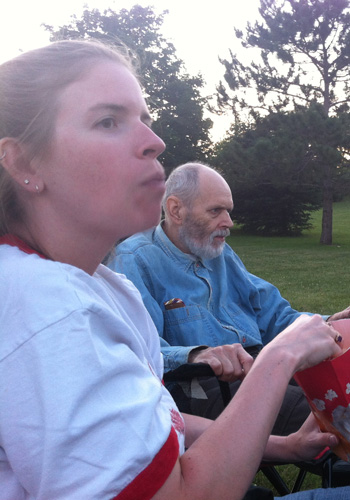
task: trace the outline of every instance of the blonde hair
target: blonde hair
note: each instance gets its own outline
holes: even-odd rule
[[[52,43],[45,47],[29,51],[0,65],[0,139],[6,137],[16,138],[20,143],[25,144],[29,159],[43,156],[48,152],[54,132],[60,94],[67,86],[81,78],[93,65],[102,60],[113,61],[126,67],[135,75],[134,66],[131,59],[127,54],[127,50],[113,48],[96,41],[65,40]],[[9,221],[21,221],[22,209],[17,199],[13,181],[0,163],[0,236],[8,231]]]

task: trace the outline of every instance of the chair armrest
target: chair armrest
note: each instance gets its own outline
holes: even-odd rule
[[[206,377],[216,377],[212,369],[209,364],[203,363],[186,363],[175,369],[164,374],[164,382],[166,383],[184,381],[189,381],[195,378]],[[219,384],[222,398],[225,407],[230,402],[232,395],[231,397],[230,387],[228,383],[217,379]]]
[[[209,364],[203,363],[186,363],[173,370],[166,372],[163,377],[165,382],[188,381],[194,378],[199,377],[210,377],[215,375],[212,369]]]

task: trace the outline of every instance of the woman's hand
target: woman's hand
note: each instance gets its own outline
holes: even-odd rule
[[[297,461],[310,460],[315,458],[319,453],[327,447],[331,448],[335,446],[339,443],[338,439],[334,434],[327,432],[321,432],[314,416],[311,413],[300,429],[296,432],[286,437],[286,460]]]
[[[340,354],[342,350],[336,340],[338,337],[338,332],[333,328],[331,324],[325,322],[320,315],[316,315],[310,316],[306,315],[302,315],[271,341],[265,349],[279,349],[281,354],[281,362],[284,356],[294,356],[295,367],[295,371],[303,370],[310,367],[318,364],[322,361],[329,358]]]

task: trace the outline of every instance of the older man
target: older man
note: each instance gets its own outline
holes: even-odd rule
[[[249,370],[253,360],[261,348],[297,318],[301,313],[293,309],[273,285],[249,273],[239,258],[225,241],[233,224],[230,214],[233,208],[232,196],[228,184],[218,172],[209,166],[197,163],[188,163],[175,169],[168,178],[163,203],[165,218],[157,227],[130,237],[117,247],[116,256],[110,264],[111,268],[126,275],[139,290],[160,335],[166,371],[185,363],[207,362],[219,378],[230,382],[232,394],[236,391],[242,377]],[[287,434],[297,429],[309,414],[309,407],[299,387],[291,384],[288,390],[273,432],[277,434]],[[222,410],[217,386],[209,379],[200,383],[206,394],[205,399],[193,399],[191,411],[214,419]],[[336,319],[349,315],[347,310],[332,317]]]

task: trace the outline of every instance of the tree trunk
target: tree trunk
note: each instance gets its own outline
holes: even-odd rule
[[[322,229],[320,241],[321,244],[330,245],[332,244],[332,235],[333,213],[333,191],[331,174],[331,170],[328,166],[324,169],[323,190],[323,204],[322,225]]]

